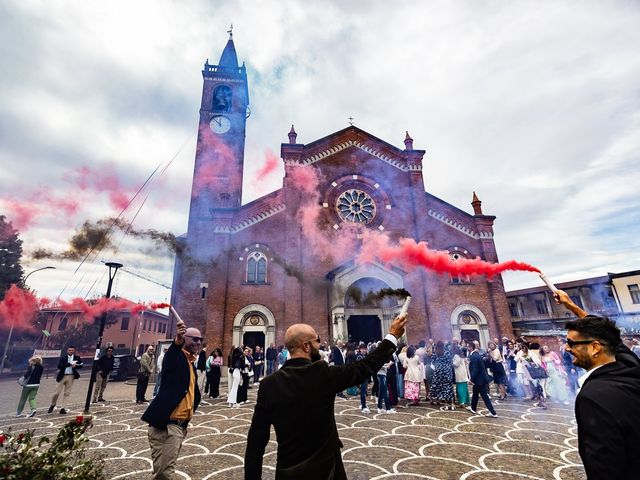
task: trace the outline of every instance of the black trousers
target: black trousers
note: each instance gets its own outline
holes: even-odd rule
[[[209,386],[209,398],[216,398],[220,395],[219,388],[221,376],[221,371],[220,367],[213,367],[213,365],[207,375],[207,379]]]
[[[146,391],[148,384],[149,380],[149,376],[141,373],[138,374],[136,393],[136,401],[143,401],[145,398]]]
[[[478,397],[481,396],[487,408],[491,414],[497,414],[491,402],[490,398],[488,394],[489,389],[489,385],[478,385],[474,384],[472,391],[471,409],[477,412]]]
[[[237,403],[246,402],[247,400],[247,392],[249,381],[249,375],[246,373],[241,373],[241,383],[238,388],[237,399]]]

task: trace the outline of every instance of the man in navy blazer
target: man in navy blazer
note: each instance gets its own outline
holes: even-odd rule
[[[278,442],[276,480],[294,479],[299,480],[338,480],[347,479],[340,452],[342,445],[339,438],[334,415],[335,394],[349,387],[359,385],[368,377],[376,374],[382,365],[389,361],[397,346],[397,339],[403,335],[406,322],[406,315],[394,320],[385,339],[364,359],[344,366],[331,366],[319,359],[320,338],[312,327],[306,324],[294,324],[285,332],[285,343],[292,356],[281,369],[261,381],[251,426],[248,435],[245,456],[245,480],[262,479],[262,464],[265,448],[269,440],[271,424],[275,430]]]
[[[488,393],[491,380],[488,374],[484,359],[477,349],[474,342],[468,342],[468,348],[470,352],[469,359],[469,367],[470,381],[472,384],[472,395],[471,406],[467,408],[474,414],[478,414],[477,409],[478,397],[481,396],[489,412],[486,416],[494,418],[498,416],[497,415]]]
[[[69,399],[74,381],[81,376],[77,370],[82,368],[83,364],[81,358],[76,354],[76,350],[74,346],[70,345],[67,349],[66,355],[62,355],[59,360],[57,367],[59,371],[56,377],[57,386],[54,394],[52,397],[48,413],[53,412],[60,394],[64,391],[62,405],[60,409],[60,414],[66,414],[65,406]]]
[[[181,320],[176,325],[176,336],[164,356],[161,374],[162,379],[159,391],[148,406],[141,419],[149,424],[148,435],[153,465],[153,479],[166,480],[175,478],[175,467],[182,443],[187,433],[187,427],[200,402],[200,393],[197,383],[197,373],[194,363],[201,348],[202,338],[199,329],[187,328]]]

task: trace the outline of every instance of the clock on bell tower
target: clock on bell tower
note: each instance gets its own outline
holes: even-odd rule
[[[190,217],[205,218],[210,217],[213,211],[219,209],[233,209],[241,206],[246,122],[249,110],[249,101],[247,75],[244,63],[239,67],[234,44],[232,31],[229,29],[229,38],[217,65],[213,65],[206,61],[202,72],[203,78],[203,85],[191,202]]]

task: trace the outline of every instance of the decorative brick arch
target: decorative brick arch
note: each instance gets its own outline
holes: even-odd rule
[[[331,336],[335,339],[348,339],[347,324],[348,318],[344,303],[344,297],[349,287],[358,280],[367,277],[373,278],[379,280],[394,289],[404,288],[404,281],[402,275],[397,271],[391,270],[376,262],[355,264],[335,274],[330,292],[330,308],[333,322]],[[370,311],[363,310],[359,313],[366,313],[378,315],[381,321],[381,326],[382,332],[386,332],[394,314],[377,309]]]
[[[485,315],[479,308],[471,304],[460,304],[452,312],[450,318],[452,332],[453,338],[461,338],[461,330],[476,330],[479,334],[480,346],[486,349],[487,345],[490,340],[490,337],[488,329],[488,323]],[[472,325],[461,325],[459,321],[460,315],[466,311],[471,312],[477,320],[477,323]]]
[[[265,333],[265,347],[272,343],[275,343],[275,316],[266,306],[259,304],[249,304],[239,310],[234,319],[233,326],[233,334],[232,339],[233,345],[240,345],[242,342],[243,334],[250,331],[261,332]],[[246,321],[253,313],[258,314],[264,320],[264,324],[260,325],[247,325]]]

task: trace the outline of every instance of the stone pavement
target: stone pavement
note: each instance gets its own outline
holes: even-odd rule
[[[577,450],[576,430],[572,406],[550,404],[548,410],[539,410],[527,402],[511,399],[496,406],[500,418],[476,417],[466,410],[444,411],[428,406],[399,408],[397,414],[362,414],[359,409],[359,398],[337,399],[335,411],[340,436],[344,444],[342,453],[349,480],[391,479],[486,480],[547,479],[577,480],[586,478]],[[224,400],[207,401],[198,411],[192,422],[178,461],[179,476],[185,479],[215,479],[234,480],[243,478],[243,458],[257,387],[250,390],[250,403],[240,408],[228,408]],[[135,385],[110,383],[105,398],[123,398],[93,407],[94,427],[87,432],[91,451],[106,458],[107,479],[150,479],[151,465],[145,424],[139,420],[145,407],[132,401]],[[73,405],[68,415],[40,413],[32,419],[17,418],[5,415],[0,418],[0,431],[12,427],[14,431],[30,428],[35,429],[36,435],[55,434],[61,424],[81,413],[83,401]],[[273,479],[276,456],[275,433],[272,437],[264,455],[264,479]],[[48,404],[48,395],[39,399],[39,405]],[[88,384],[80,382],[76,395]],[[8,385],[2,385],[4,399]],[[6,413],[7,405],[3,400],[2,411]],[[311,425],[308,434],[314,434]]]

